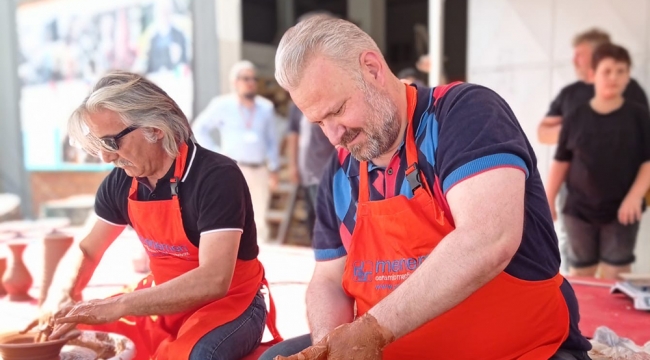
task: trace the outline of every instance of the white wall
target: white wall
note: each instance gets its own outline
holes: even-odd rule
[[[545,181],[554,148],[539,144],[536,138],[536,127],[546,112],[551,101],[563,86],[575,80],[571,61],[573,36],[577,33],[596,26],[610,33],[613,41],[625,47],[630,51],[633,63],[632,74],[648,93],[650,82],[650,0],[469,0],[468,29],[468,81],[490,87],[503,96],[513,109],[537,154],[539,171]],[[644,216],[636,250],[637,260],[635,271],[650,272],[650,209]]]
[[[219,78],[221,92],[226,93],[231,91],[232,85],[229,78],[230,70],[234,64],[242,59],[242,29],[241,0],[215,0],[215,23],[219,50],[218,54]]]

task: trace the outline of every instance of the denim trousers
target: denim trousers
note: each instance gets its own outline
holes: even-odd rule
[[[260,344],[263,336],[266,323],[266,305],[262,294],[258,292],[250,306],[237,318],[212,330],[202,337],[194,346],[190,355],[189,360],[238,360],[245,356],[257,348]]]

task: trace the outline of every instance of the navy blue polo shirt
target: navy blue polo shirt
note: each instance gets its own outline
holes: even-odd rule
[[[500,96],[491,90],[481,86],[463,83],[455,85],[442,86],[432,89],[421,87],[417,89],[418,99],[412,126],[406,131],[415,131],[419,166],[430,187],[438,183],[444,196],[455,185],[479,173],[502,167],[518,168],[526,174],[523,236],[520,247],[505,270],[509,274],[520,279],[532,281],[550,279],[558,273],[560,262],[558,243],[534,152],[512,110]],[[314,232],[313,245],[317,262],[331,260],[347,255],[342,240],[349,240],[355,228],[359,181],[359,161],[353,158],[347,150],[341,149],[331,160],[320,185],[317,204],[317,219]],[[413,196],[405,176],[407,164],[405,146],[401,146],[386,168],[369,165],[370,200],[380,200],[401,195],[409,198]],[[579,314],[577,300],[569,283],[565,280],[561,288],[570,313],[570,335],[561,348],[576,350],[589,350],[591,346],[578,329]]]

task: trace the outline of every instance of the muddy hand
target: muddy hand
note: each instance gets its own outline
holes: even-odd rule
[[[109,323],[117,320],[121,317],[125,315],[124,310],[117,297],[111,297],[113,298],[93,300],[78,303],[65,315],[55,319],[55,327],[50,339],[56,339],[61,337],[74,328],[77,324],[96,325]]]
[[[39,334],[45,332],[49,329],[48,336],[53,327],[55,318],[63,316],[72,309],[74,303],[70,300],[64,300],[60,301],[55,305],[51,302],[47,301],[39,307],[39,313],[37,318],[30,323],[21,331],[18,333],[24,334],[34,330],[39,332]]]
[[[36,335],[34,341],[37,343],[47,341],[49,336],[52,332],[54,327],[54,318],[59,312],[53,315],[51,311],[42,311],[40,316],[29,324],[23,330],[18,333],[23,334],[36,330]],[[66,312],[68,310],[62,310]]]
[[[346,359],[365,360],[380,360],[382,355],[382,349],[394,340],[394,336],[389,330],[381,326],[371,314],[366,314],[351,323],[342,325],[333,330],[318,343],[302,352],[287,358],[277,356],[275,360],[342,360]]]
[[[39,325],[40,321],[40,319],[35,319],[30,323],[22,330],[18,333],[20,334],[24,334],[27,333],[34,328]]]

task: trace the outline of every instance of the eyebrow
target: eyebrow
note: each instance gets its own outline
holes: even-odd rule
[[[120,132],[110,135],[106,135],[101,137],[97,137],[100,139],[103,138],[113,138],[117,136],[117,135],[121,133],[122,132]]]
[[[130,126],[128,126],[124,129],[118,132],[111,135],[106,135],[99,137],[92,135],[98,138],[98,139],[107,138],[114,138],[124,131],[134,126],[132,125]]]

